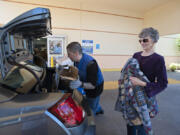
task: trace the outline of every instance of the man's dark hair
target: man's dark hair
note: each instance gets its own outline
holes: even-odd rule
[[[76,53],[74,52],[79,52],[79,54],[82,54],[82,48],[79,42],[72,42],[68,44],[66,48],[68,50],[71,52]]]

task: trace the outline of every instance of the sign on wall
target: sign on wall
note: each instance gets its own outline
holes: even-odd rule
[[[82,40],[82,50],[84,53],[93,54],[93,40]]]
[[[48,36],[47,39],[47,46],[48,50],[47,48],[48,53],[47,51],[48,55],[48,67],[54,67],[56,65],[57,61],[63,57],[64,53],[65,37],[66,36],[61,36],[51,35],[53,36]]]

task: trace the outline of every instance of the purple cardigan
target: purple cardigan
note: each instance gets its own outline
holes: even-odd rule
[[[145,90],[148,96],[150,97],[154,96],[165,89],[166,88],[168,83],[167,78],[167,76],[165,64],[164,57],[156,53],[151,54],[153,55],[147,56],[141,56],[141,53],[143,52],[138,52],[133,55],[133,58],[136,58],[138,60],[140,67],[141,70],[149,80],[151,82],[146,84],[148,85],[145,88]]]

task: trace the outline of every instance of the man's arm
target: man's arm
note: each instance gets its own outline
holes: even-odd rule
[[[72,88],[76,88],[81,87],[85,89],[95,89],[97,80],[98,79],[97,76],[98,70],[98,66],[95,60],[91,61],[90,61],[87,66],[86,73],[86,80],[88,81],[84,82],[79,81],[81,80],[73,81],[71,82],[70,87]]]
[[[86,73],[87,78],[87,81],[85,82],[83,82],[83,88],[86,89],[95,89],[97,80],[98,66],[95,60],[94,60],[90,62],[89,63],[87,66],[87,70],[86,68],[87,74]]]

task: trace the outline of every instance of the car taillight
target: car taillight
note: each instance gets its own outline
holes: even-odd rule
[[[53,106],[47,110],[54,115],[60,120],[68,127],[72,127],[81,124],[84,119],[85,113],[81,106],[76,103],[75,102],[68,93],[67,95],[66,95],[59,101]]]

